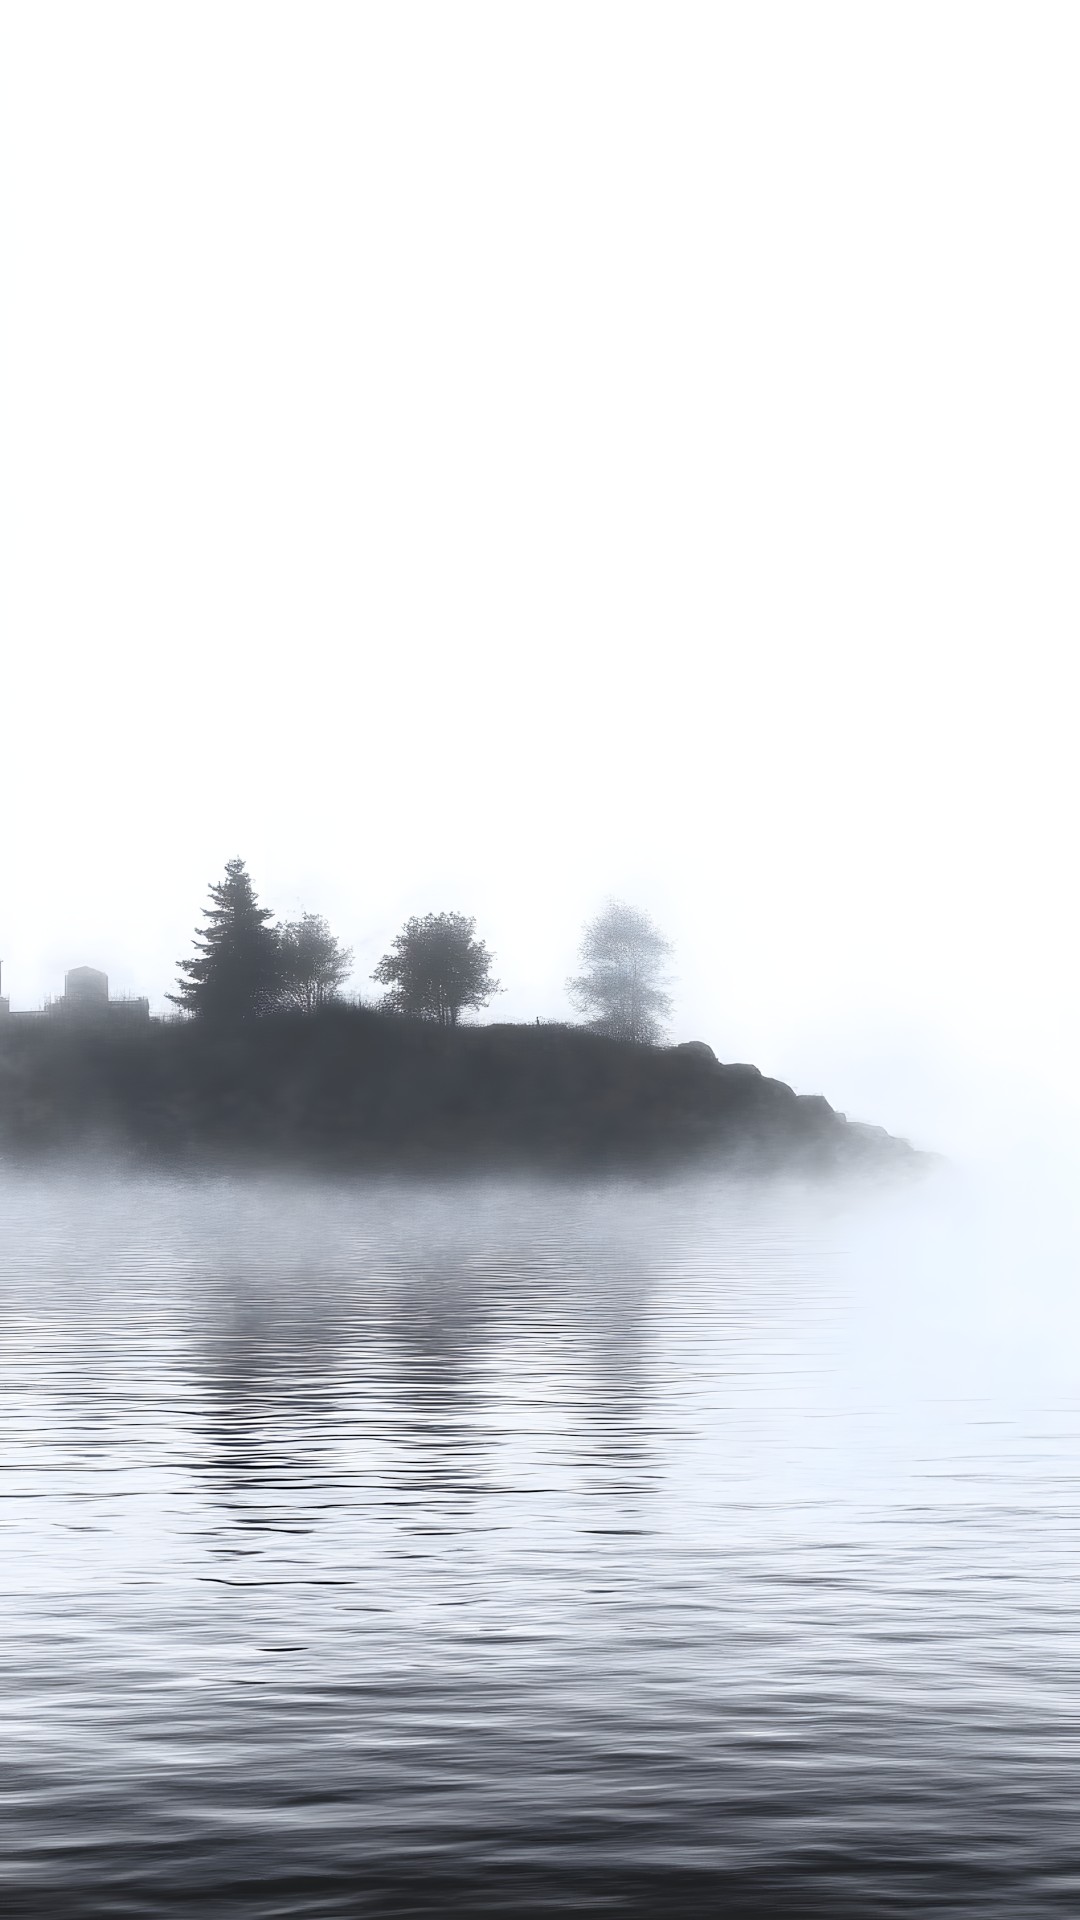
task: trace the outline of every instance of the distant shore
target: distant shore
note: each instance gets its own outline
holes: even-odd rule
[[[819,1095],[802,1095],[746,1064],[722,1064],[703,1042],[664,1047],[618,1041],[575,1026],[497,1024],[448,1028],[363,1008],[333,1006],[311,1015],[281,1014],[228,1026],[193,1020],[128,1028],[75,1022],[5,1023],[0,1035],[0,1152],[18,1159],[103,1149],[150,1162],[274,1164],[334,1169],[625,1168],[706,1162],[763,1170],[914,1169],[933,1160],[876,1126],[849,1121]]]

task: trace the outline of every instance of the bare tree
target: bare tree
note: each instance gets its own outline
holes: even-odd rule
[[[331,932],[325,917],[306,912],[299,920],[281,923],[274,929],[277,955],[277,1002],[279,1006],[310,1012],[334,999],[352,967],[352,950],[343,948]]]
[[[390,990],[383,1004],[390,1010],[456,1027],[462,1008],[486,1006],[493,995],[503,990],[491,976],[491,957],[484,943],[475,939],[475,919],[455,913],[442,913],[410,918],[371,976]]]
[[[590,1016],[589,1024],[596,1030],[621,1039],[653,1044],[662,1037],[663,1027],[672,1005],[662,968],[672,949],[647,915],[620,902],[613,902],[585,929],[580,951],[583,972],[567,981],[567,993],[577,1010]]]

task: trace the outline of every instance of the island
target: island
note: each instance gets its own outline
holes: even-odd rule
[[[625,1170],[700,1165],[767,1171],[919,1168],[932,1159],[878,1127],[849,1121],[818,1094],[802,1095],[748,1064],[723,1064],[704,1041],[665,1043],[672,1005],[663,969],[671,948],[645,912],[614,900],[584,929],[578,974],[566,982],[567,996],[586,1021],[470,1022],[502,990],[472,916],[446,911],[410,917],[370,976],[387,991],[375,1005],[343,997],[353,959],[318,913],[273,925],[239,856],[209,888],[210,903],[168,1002],[179,1011],[155,1019],[146,998],[112,997],[106,972],[86,965],[68,970],[64,993],[37,1012],[15,1013],[0,999],[0,1153],[6,1157],[99,1153],[156,1164],[260,1164],[341,1170]]]

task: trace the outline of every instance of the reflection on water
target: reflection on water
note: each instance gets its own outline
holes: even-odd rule
[[[0,1177],[0,1334],[3,1340],[3,1853],[0,1892],[10,1914],[326,1915],[368,1913],[1076,1914],[1080,1909],[1080,1840],[1076,1837],[1078,1438],[1074,1233],[949,1180],[884,1194],[660,1186],[330,1186]]]

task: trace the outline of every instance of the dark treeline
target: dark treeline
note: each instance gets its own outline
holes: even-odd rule
[[[167,997],[186,1014],[218,1022],[244,1020],[286,1010],[311,1013],[338,1001],[352,964],[352,951],[341,946],[320,914],[305,913],[300,920],[270,925],[272,911],[260,905],[243,860],[228,861],[223,880],[210,886],[210,905],[203,911],[207,925],[195,933],[195,954],[179,962],[179,988]],[[476,936],[474,920],[454,911],[410,918],[373,971],[372,978],[387,990],[378,1003],[379,1010],[457,1027],[463,1011],[484,1008],[502,988],[492,975],[492,955]],[[614,902],[586,930],[581,949],[583,972],[567,983],[573,1002],[593,1029],[613,1037],[647,1043],[658,1041],[670,1004],[659,975],[669,947],[642,912]]]
[[[211,890],[211,904],[174,998],[188,1017],[133,1026],[77,1020],[5,1021],[0,1046],[0,1152],[13,1156],[98,1149],[154,1162],[254,1162],[341,1169],[416,1167],[619,1167],[703,1160],[756,1166],[822,1168],[919,1158],[880,1129],[850,1124],[818,1096],[802,1096],[746,1065],[722,1066],[705,1044],[659,1045],[660,1021],[669,1008],[660,971],[669,948],[644,915],[613,906],[585,933],[581,972],[568,986],[589,1024],[460,1025],[462,1010],[483,1006],[499,988],[472,920],[456,913],[409,920],[374,972],[386,995],[375,1007],[346,1002],[340,993],[352,960],[318,915],[272,926],[239,860]]]
[[[338,1002],[352,965],[353,953],[338,942],[323,916],[307,912],[298,920],[270,925],[271,911],[260,906],[243,860],[228,861],[223,881],[211,884],[205,927],[195,933],[195,954],[179,963],[179,988],[167,997],[186,1014],[218,1023],[259,1018],[285,1010],[310,1014]],[[456,1027],[463,1009],[484,1007],[501,987],[491,976],[488,950],[475,936],[475,922],[456,912],[410,918],[371,976],[387,989],[379,1009]]]

